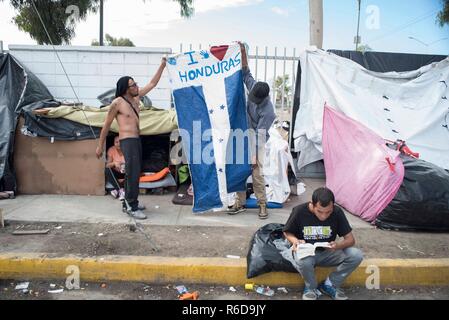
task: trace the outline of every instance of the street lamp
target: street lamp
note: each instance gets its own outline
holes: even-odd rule
[[[426,46],[427,47],[428,47],[444,40],[445,40],[449,39],[448,37],[443,38],[430,43],[426,43],[414,37],[410,36],[408,38],[412,40],[414,40]]]
[[[103,7],[103,0],[100,0],[100,30],[99,41],[99,45],[102,46],[104,45],[103,34],[103,20],[104,16]]]
[[[358,47],[360,42],[361,42],[360,33],[360,18],[361,4],[361,0],[357,0],[358,2],[358,18],[357,29],[357,33],[354,43],[355,41],[356,47],[356,51],[358,51]]]

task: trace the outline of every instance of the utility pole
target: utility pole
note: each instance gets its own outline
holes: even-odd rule
[[[310,45],[315,46],[321,50],[323,46],[323,0],[309,0],[309,5],[310,27],[309,25],[310,33]]]
[[[357,33],[354,43],[355,41],[356,46],[355,50],[358,51],[359,45],[360,42],[361,44],[360,29],[360,22],[361,4],[361,0],[357,0],[358,2],[358,18],[357,29]]]
[[[100,0],[100,30],[99,41],[99,45],[102,46],[104,45],[103,36],[103,0]]]

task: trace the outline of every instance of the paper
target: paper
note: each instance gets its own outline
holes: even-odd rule
[[[58,289],[54,290],[48,290],[48,293],[54,294],[58,294],[63,293],[64,290],[62,289]]]
[[[292,253],[294,257],[297,261],[309,256],[315,256],[315,252],[316,248],[320,247],[323,248],[330,248],[330,244],[327,242],[317,242],[314,244],[307,243],[301,244],[300,243],[297,247],[297,251]]]
[[[21,290],[28,289],[29,283],[30,282],[23,282],[25,283],[21,283],[17,285],[16,284],[15,290]]]

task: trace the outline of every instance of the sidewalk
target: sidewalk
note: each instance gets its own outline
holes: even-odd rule
[[[53,195],[38,195],[32,196],[22,195],[13,200],[4,200],[0,202],[0,206],[4,211],[5,219],[16,221],[41,222],[103,223],[120,224],[128,223],[129,217],[121,212],[121,204],[119,200],[115,200],[110,196],[75,196]],[[161,196],[151,195],[139,196],[140,202],[146,206],[148,219],[139,222],[146,225],[175,226],[255,227],[260,227],[269,223],[285,223],[290,215],[292,208],[299,204],[310,201],[313,190],[324,185],[324,180],[312,179],[304,179],[308,190],[302,196],[291,196],[290,201],[286,203],[282,209],[269,210],[270,215],[268,220],[258,220],[257,210],[249,210],[244,214],[236,216],[231,216],[221,212],[210,212],[202,214],[193,214],[191,206],[183,206],[173,205],[171,201],[175,194],[169,194]],[[350,224],[355,228],[373,228],[371,225],[347,213]]]

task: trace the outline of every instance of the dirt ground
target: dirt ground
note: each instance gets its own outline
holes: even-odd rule
[[[14,222],[0,229],[0,252],[29,252],[50,253],[56,256],[66,254],[75,254],[83,256],[120,255],[155,256],[186,257],[225,257],[229,255],[246,257],[250,244],[251,238],[258,228],[242,227],[162,226],[145,226],[144,230],[154,244],[158,247],[159,251],[155,252],[149,240],[139,231],[131,232],[127,225],[108,224],[42,223],[26,223]],[[449,233],[426,233],[387,231],[376,229],[355,229],[354,233],[358,247],[362,249],[366,258],[449,258]],[[47,235],[27,235],[23,236],[11,235],[14,230],[34,230],[37,229],[51,229]]]

